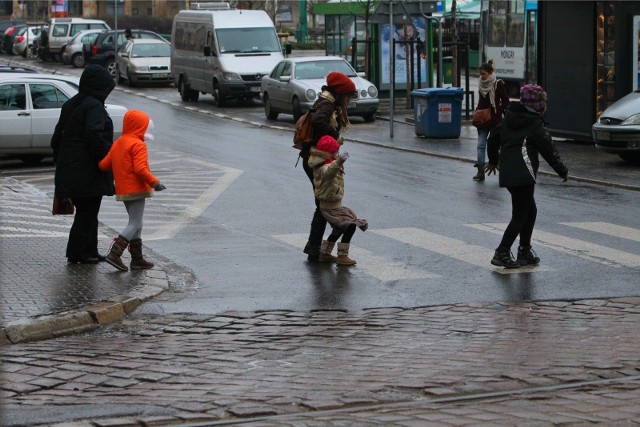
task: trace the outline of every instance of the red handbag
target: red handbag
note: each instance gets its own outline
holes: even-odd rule
[[[482,109],[476,109],[473,115],[472,125],[477,128],[485,128],[490,126],[492,119],[491,112],[491,108],[486,108]]]

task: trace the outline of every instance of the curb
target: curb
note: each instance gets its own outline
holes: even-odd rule
[[[9,323],[0,329],[0,346],[11,344],[50,339],[66,335],[87,332],[109,324],[122,319],[133,312],[141,304],[169,289],[169,281],[165,270],[145,270],[145,278],[142,284],[123,295],[114,297],[91,305],[75,311],[64,312],[56,314],[23,319]]]

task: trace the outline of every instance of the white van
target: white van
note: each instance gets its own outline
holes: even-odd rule
[[[83,30],[92,29],[108,30],[111,28],[104,21],[95,19],[73,18],[53,18],[50,23],[48,37],[48,49],[50,55],[57,55],[61,61],[61,56],[66,45],[77,33]]]
[[[174,18],[171,37],[171,70],[175,84],[183,101],[197,101],[200,93],[211,93],[217,106],[223,107],[227,99],[245,99],[259,97],[261,77],[268,74],[283,57],[282,50],[275,27],[267,13],[260,10],[218,9],[214,10],[182,10]]]

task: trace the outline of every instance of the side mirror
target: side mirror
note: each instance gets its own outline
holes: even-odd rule
[[[211,56],[211,50],[210,46],[204,46],[203,51],[205,57],[207,57]]]
[[[289,75],[283,75],[279,77],[279,80],[282,82],[289,82],[291,80],[291,76]]]
[[[124,52],[121,52],[120,55],[122,57],[128,58],[129,56],[129,54]]]

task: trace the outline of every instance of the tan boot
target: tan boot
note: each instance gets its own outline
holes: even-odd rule
[[[319,261],[322,262],[336,262],[337,258],[336,256],[331,255],[331,253],[335,245],[335,242],[331,242],[324,240],[321,245],[321,247],[319,257]]]
[[[484,181],[485,177],[485,173],[484,170],[485,164],[483,163],[477,163],[474,165],[478,170],[477,174],[473,177],[474,182],[475,181]]]
[[[149,269],[154,267],[154,263],[148,261],[143,257],[142,252],[142,239],[135,239],[129,242],[129,251],[131,255],[130,269]]]
[[[337,247],[338,249],[338,256],[336,260],[336,265],[350,266],[355,265],[356,261],[348,257],[350,244],[348,243],[338,243]]]
[[[128,271],[127,267],[122,261],[121,257],[125,248],[128,246],[129,242],[122,236],[117,236],[119,237],[115,238],[111,246],[109,254],[106,257],[105,261],[116,268],[121,271]]]

